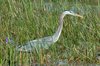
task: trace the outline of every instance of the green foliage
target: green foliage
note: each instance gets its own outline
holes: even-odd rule
[[[100,17],[99,11],[97,6],[97,8],[91,5],[87,5],[80,2],[74,0],[74,3],[70,3],[66,0],[60,1],[62,0],[52,0],[48,1],[40,0],[0,0],[0,41],[2,44],[0,47],[0,63],[6,65],[7,65],[9,60],[11,65],[12,66],[14,66],[14,64],[21,64],[28,63],[33,62],[31,61],[42,63],[40,64],[47,63],[50,59],[50,63],[53,63],[57,61],[57,60],[61,60],[68,59],[69,63],[71,61],[78,61],[94,63],[98,60],[94,59],[96,58],[96,47],[99,46],[100,46],[100,21],[99,17]],[[62,33],[58,41],[53,45],[51,45],[49,49],[41,49],[39,53],[35,52],[30,53],[18,52],[15,51],[15,46],[13,46],[10,44],[6,44],[5,39],[7,38],[5,37],[13,38],[15,42],[15,45],[18,45],[23,44],[28,41],[31,40],[47,36],[52,35],[53,35],[58,26],[59,15],[65,10],[72,10],[82,15],[83,15],[84,18],[82,19],[72,16],[66,16],[64,19],[64,25]],[[98,5],[99,7],[99,4]]]

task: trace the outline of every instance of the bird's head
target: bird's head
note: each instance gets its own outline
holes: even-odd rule
[[[62,17],[64,17],[66,14],[79,17],[82,18],[84,17],[72,11],[65,11],[62,13]]]

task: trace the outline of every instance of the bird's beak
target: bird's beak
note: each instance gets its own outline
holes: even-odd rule
[[[78,17],[82,18],[84,17],[78,14],[75,15]]]

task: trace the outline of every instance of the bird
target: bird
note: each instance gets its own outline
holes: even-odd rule
[[[20,45],[16,47],[16,49],[17,51],[30,52],[34,50],[38,50],[42,48],[43,48],[47,49],[50,45],[55,43],[55,41],[56,43],[59,38],[61,34],[63,27],[63,20],[65,16],[65,15],[69,15],[76,16],[82,18],[84,17],[80,15],[76,13],[75,13],[72,11],[67,11],[67,10],[63,12],[62,13],[59,18],[59,24],[57,29],[53,35],[41,38],[29,41],[23,45]]]

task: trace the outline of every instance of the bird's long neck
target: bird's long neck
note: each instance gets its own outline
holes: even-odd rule
[[[62,31],[63,25],[63,19],[65,15],[61,14],[60,18],[59,19],[59,25],[57,30],[54,34],[53,37],[53,41],[56,42],[59,38]]]

